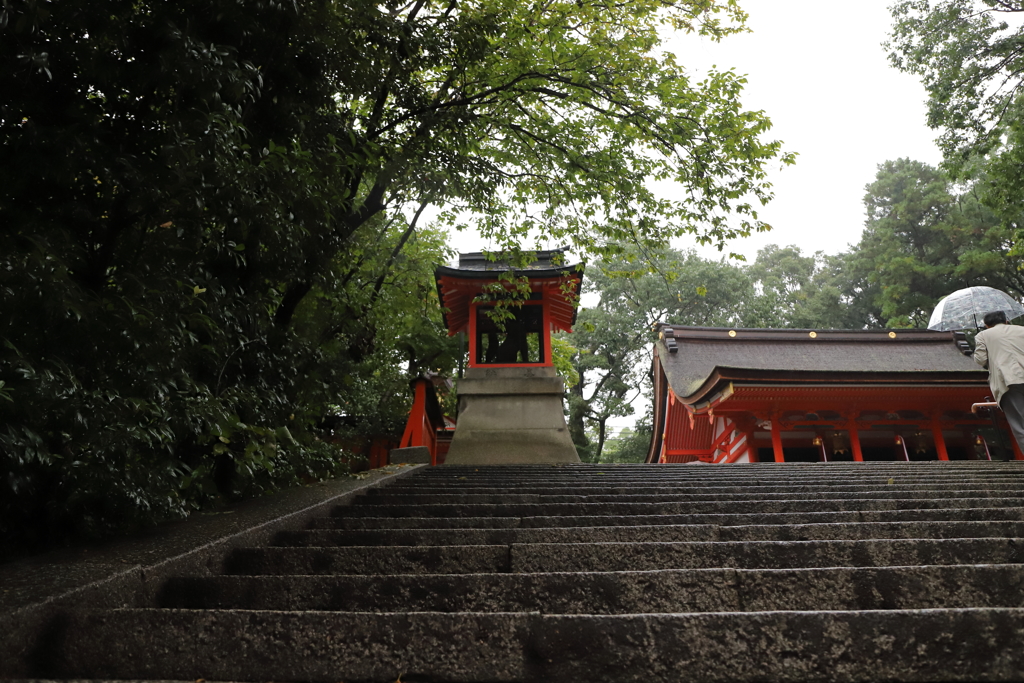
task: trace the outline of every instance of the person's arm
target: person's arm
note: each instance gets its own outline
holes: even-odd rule
[[[976,344],[973,356],[973,358],[978,364],[987,369],[988,367],[988,361],[987,348],[981,334],[976,337]]]

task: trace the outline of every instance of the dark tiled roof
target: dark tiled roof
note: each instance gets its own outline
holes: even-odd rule
[[[473,253],[460,253],[458,267],[440,266],[435,269],[435,279],[444,276],[467,280],[494,279],[502,273],[510,271],[508,262],[500,259],[491,262],[482,251]],[[536,259],[525,267],[513,269],[513,274],[517,276],[526,276],[532,279],[559,278],[577,274],[582,276],[583,264],[567,265],[564,261],[568,251],[567,247],[556,249],[536,252]]]
[[[507,271],[509,266],[507,260],[502,260],[499,255],[498,260],[494,261],[489,260],[483,252],[460,253],[457,270],[464,271]],[[566,265],[567,248],[557,248],[559,249],[537,251],[535,260],[524,268],[516,268],[517,272],[538,270],[561,269]]]
[[[755,381],[892,382],[938,381],[984,383],[988,373],[962,353],[958,344],[963,338],[956,333],[925,330],[883,330],[861,331],[829,330],[775,330],[683,327],[658,325],[659,337],[659,356],[673,391],[682,399],[699,398],[720,381],[742,379]]]
[[[444,323],[450,334],[465,329],[468,324],[470,304],[481,293],[483,284],[496,281],[510,269],[507,261],[490,261],[481,253],[460,253],[458,267],[440,266],[435,269],[435,277]],[[535,295],[539,296],[539,288],[549,285],[566,285],[569,289],[549,295],[549,306],[555,326],[559,329],[570,330],[576,319],[578,302],[576,297],[581,289],[584,268],[583,264],[563,265],[567,248],[551,250],[536,252],[536,259],[528,266],[510,271],[513,276],[529,278]]]

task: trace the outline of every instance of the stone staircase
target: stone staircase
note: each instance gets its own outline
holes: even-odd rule
[[[453,681],[1022,680],[1024,673],[1024,463],[931,463],[767,464],[724,466],[586,465],[422,468],[314,521],[309,528],[279,532],[269,546],[236,548],[218,573],[174,576],[143,607],[70,609],[49,624],[32,657],[37,678],[262,681]]]

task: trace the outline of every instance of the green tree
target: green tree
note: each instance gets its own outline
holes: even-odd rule
[[[801,297],[792,316],[792,327],[799,328],[834,329],[859,329],[885,327],[880,308],[876,305],[878,285],[868,279],[874,271],[864,271],[853,266],[858,254],[855,248],[833,255],[818,255],[815,273],[801,291]]]
[[[609,419],[633,415],[632,402],[642,393],[650,391],[648,374],[655,322],[711,326],[737,324],[744,302],[752,298],[753,288],[739,267],[725,261],[711,261],[698,257],[695,253],[664,249],[642,253],[634,249],[617,256],[599,261],[588,268],[583,292],[597,296],[597,302],[581,311],[569,341],[578,349],[576,364],[579,381],[568,391],[569,428],[582,460],[600,462],[607,437],[607,427]]]
[[[1024,25],[1013,26],[1004,18],[1024,11],[1024,4],[1015,0],[901,0],[890,8],[895,22],[887,45],[893,65],[899,69],[920,76],[928,94],[928,124],[943,131],[939,142],[947,161],[956,169],[976,154],[988,152],[998,145],[1006,123],[1015,120],[1018,114],[1024,67]]]
[[[958,195],[950,179],[941,171],[920,162],[901,159],[880,164],[875,182],[867,186],[865,200],[867,219],[862,239],[844,261],[851,282],[863,283],[860,294],[870,296],[878,311],[878,321],[889,327],[924,327],[938,300],[955,290],[974,285],[986,285],[1007,291],[1019,297],[1024,295],[1019,259],[1009,256],[1013,234],[982,205],[973,189]]]
[[[758,252],[755,262],[744,269],[745,276],[750,280],[756,295],[747,301],[741,312],[741,323],[744,328],[783,328],[796,326],[797,312],[807,297],[807,287],[818,266],[818,261],[823,255],[804,256],[799,248],[793,245],[783,247],[769,245]]]
[[[642,418],[638,419],[634,428],[625,427],[617,436],[608,440],[600,456],[600,462],[617,463],[643,463],[647,456],[651,441],[651,436],[653,429],[653,414],[647,414]]]
[[[895,22],[887,45],[893,65],[906,72],[920,76],[928,94],[928,125],[940,131],[939,143],[947,170],[959,181],[979,181],[976,188],[982,200],[996,212],[1008,228],[1020,231],[1024,214],[1024,201],[1019,190],[1024,179],[1024,98],[1024,23],[1007,19],[1024,16],[1024,4],[1018,0],[900,0],[891,9]]]
[[[943,172],[920,162],[903,159],[880,164],[876,180],[866,188],[867,222],[860,242],[843,253],[804,255],[798,247],[770,245],[759,251],[756,260],[747,266],[704,260],[693,254],[667,250],[645,253],[647,267],[637,251],[600,261],[589,268],[585,291],[599,297],[595,306],[582,311],[571,340],[579,349],[578,369],[581,380],[568,394],[569,425],[581,457],[597,462],[626,461],[642,450],[638,443],[649,437],[649,416],[637,422],[635,429],[612,445],[606,438],[608,420],[631,415],[637,394],[651,395],[648,377],[652,323],[659,321],[688,325],[832,329],[925,326],[937,300],[957,289],[973,285],[989,285],[1024,299],[1021,258],[1011,254],[1011,231],[980,201],[976,188],[959,189]]]

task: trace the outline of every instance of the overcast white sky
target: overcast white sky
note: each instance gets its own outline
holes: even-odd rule
[[[925,125],[925,92],[917,79],[891,68],[881,45],[892,22],[887,8],[892,0],[860,0],[850,3],[816,0],[741,0],[752,33],[729,37],[720,44],[684,34],[664,46],[698,74],[714,64],[720,69],[731,68],[749,78],[741,101],[746,109],[764,110],[774,123],[770,138],[782,140],[786,150],[799,153],[796,165],[771,172],[776,197],[759,215],[774,228],[772,232],[733,242],[732,249],[752,259],[765,244],[796,244],[809,254],[819,250],[834,254],[859,241],[864,222],[863,199],[864,187],[873,180],[879,163],[904,156],[937,165],[941,157],[933,141],[937,134]],[[452,241],[459,251],[478,250],[487,246],[474,236],[459,233]],[[692,243],[680,242],[675,246],[688,248]]]

